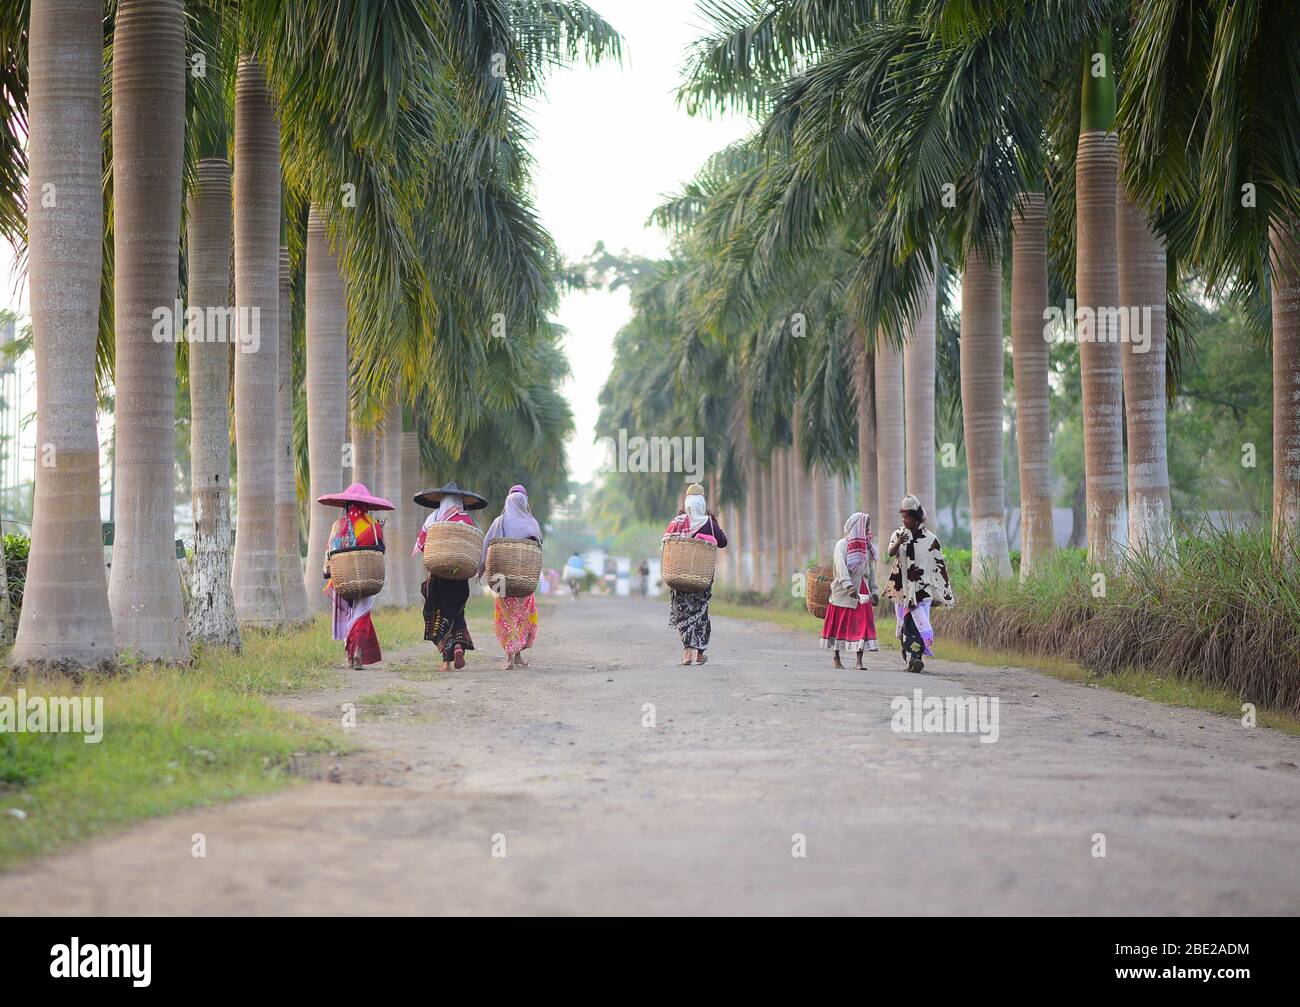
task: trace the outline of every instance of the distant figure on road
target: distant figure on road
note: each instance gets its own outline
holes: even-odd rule
[[[877,551],[870,533],[870,516],[862,512],[855,512],[844,525],[844,536],[835,545],[833,555],[834,577],[822,631],[821,648],[833,650],[833,667],[842,668],[840,650],[856,653],[856,669],[863,670],[863,652],[878,650],[874,613],[874,606],[879,600],[875,571]]]
[[[682,666],[707,663],[705,652],[710,640],[711,626],[708,609],[711,596],[711,587],[699,592],[683,592],[671,589],[669,626],[678,630],[684,649]],[[708,511],[702,485],[694,483],[687,488],[682,512],[669,524],[664,535],[665,540],[672,535],[687,534],[692,537],[712,539],[719,549],[727,547],[727,538],[712,512]]]
[[[585,574],[583,558],[576,550],[566,563],[563,572],[563,578],[568,586],[571,594],[575,601],[577,600]]]
[[[641,597],[644,598],[648,596],[648,592],[650,569],[648,561],[643,559],[638,569],[640,580],[639,588]]]
[[[949,608],[955,603],[941,545],[937,537],[924,526],[926,513],[917,496],[909,494],[901,501],[900,510],[903,526],[892,533],[887,554],[894,558],[886,591],[895,604],[897,636],[901,643],[902,654],[910,672],[921,673],[924,669],[923,656],[932,656],[934,635],[930,617],[932,601]]]

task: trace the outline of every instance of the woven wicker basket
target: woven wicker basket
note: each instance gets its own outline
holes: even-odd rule
[[[809,613],[819,619],[825,618],[831,591],[831,584],[834,578],[834,568],[830,565],[810,567],[806,572],[805,587],[806,608]]]
[[[429,573],[444,579],[459,580],[468,580],[476,575],[482,555],[483,532],[475,526],[460,522],[446,521],[432,524],[428,527],[423,552],[423,564]]]
[[[710,588],[713,580],[716,560],[717,546],[712,542],[683,535],[674,535],[664,541],[662,549],[662,580],[671,589],[687,593],[698,593]]]
[[[542,560],[542,549],[534,539],[499,538],[493,540],[487,549],[485,569],[489,586],[497,593],[506,597],[525,597],[533,594],[537,589],[540,579]]]
[[[341,598],[351,602],[378,594],[383,587],[385,578],[384,553],[371,549],[358,549],[332,553],[329,558],[330,579],[334,589]]]

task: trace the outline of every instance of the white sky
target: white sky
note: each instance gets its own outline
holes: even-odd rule
[[[664,256],[668,245],[666,234],[645,223],[654,206],[692,177],[710,154],[749,133],[748,120],[738,116],[689,117],[676,103],[675,96],[687,47],[701,33],[694,0],[588,0],[625,38],[623,64],[591,68],[582,66],[555,72],[528,116],[534,131],[536,201],[543,220],[566,259],[583,259],[600,240],[613,252],[627,251],[647,256]],[[571,478],[589,480],[603,459],[596,443],[597,397],[611,367],[613,337],[630,316],[627,291],[570,294],[562,300],[557,320],[569,331],[564,346],[574,375],[563,389],[574,411],[576,430],[568,449]],[[15,270],[10,248],[0,248],[0,305],[26,313],[26,290],[14,291]],[[34,408],[33,374],[20,367],[24,389],[23,409]]]
[[[687,46],[701,34],[694,0],[587,0],[625,38],[623,66],[579,67],[554,73],[530,118],[534,131],[536,198],[542,218],[566,259],[581,259],[602,239],[609,250],[660,256],[667,252],[667,235],[645,223],[652,209],[694,175],[709,155],[751,131],[745,117],[690,117],[674,101]],[[576,431],[567,451],[572,479],[588,480],[603,460],[596,444],[597,397],[611,366],[613,337],[630,316],[627,291],[569,294],[562,302],[557,320],[570,331],[564,345],[574,375],[563,389],[574,411]]]

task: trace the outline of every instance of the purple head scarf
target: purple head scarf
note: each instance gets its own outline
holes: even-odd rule
[[[485,537],[484,548],[495,538],[521,538],[535,537],[540,543],[542,536],[539,525],[530,510],[525,488],[517,484],[508,492],[502,512],[492,523]]]

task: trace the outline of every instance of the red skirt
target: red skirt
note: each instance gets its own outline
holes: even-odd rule
[[[853,610],[828,603],[822,631],[821,648],[852,652],[878,650],[873,608],[870,603],[861,603]]]
[[[363,665],[379,663],[382,659],[379,641],[370,614],[368,613],[355,621],[345,641],[345,649],[349,659],[359,657]]]

